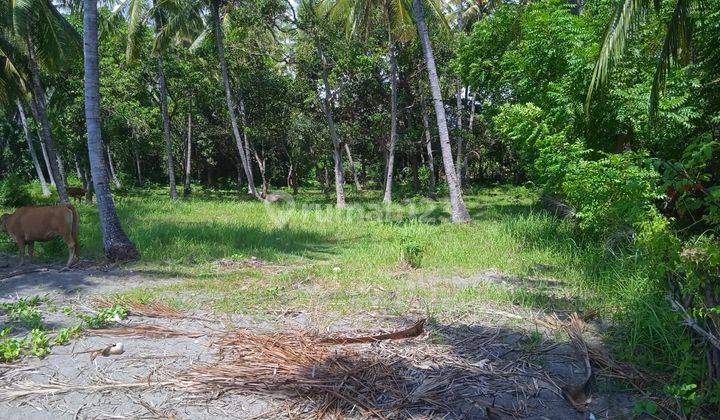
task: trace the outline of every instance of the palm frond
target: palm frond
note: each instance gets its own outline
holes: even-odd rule
[[[586,97],[585,108],[587,114],[594,92],[606,83],[609,68],[611,61],[619,58],[623,52],[626,41],[633,30],[637,27],[639,19],[646,14],[649,7],[649,0],[623,0],[619,4],[605,34],[598,58],[595,65]]]
[[[691,25],[690,10],[691,0],[677,0],[671,19],[668,24],[666,35],[663,44],[653,81],[650,98],[649,111],[651,121],[657,114],[660,93],[664,90],[667,77],[670,69],[674,64],[681,63],[687,63],[689,60],[689,56],[691,32]]]
[[[139,39],[142,35],[144,29],[148,18],[148,8],[145,0],[124,0],[115,8],[115,13],[120,13],[126,9],[127,13],[128,26],[127,33],[126,62],[133,62],[139,55]]]

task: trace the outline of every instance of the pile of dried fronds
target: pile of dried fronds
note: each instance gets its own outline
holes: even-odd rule
[[[350,343],[366,343],[378,340],[408,338],[420,335],[423,331],[424,319],[411,328],[394,333],[375,336],[331,339],[314,333],[282,333],[260,334],[245,329],[226,334],[215,343],[221,350],[218,361],[213,364],[196,367],[181,379],[187,388],[200,392],[238,390],[278,397],[284,397],[307,401],[310,405],[303,409],[311,410],[319,417],[334,414],[347,414],[358,410],[367,415],[383,417],[381,410],[398,409],[401,402],[408,397],[399,360],[380,356],[378,352],[368,351],[367,345],[363,347],[344,345]]]
[[[115,299],[109,299],[105,297],[97,297],[93,300],[98,307],[112,307],[119,304],[126,308],[129,315],[133,315],[154,318],[186,318],[186,315],[179,311],[167,305],[161,303],[155,302],[142,303],[131,300]]]
[[[85,331],[85,335],[108,336],[125,336],[138,337],[159,338],[180,337],[197,338],[205,335],[205,333],[182,330],[156,325],[138,325],[134,326],[125,326],[108,328],[90,329]]]

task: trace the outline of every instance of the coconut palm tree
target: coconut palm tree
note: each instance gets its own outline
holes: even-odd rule
[[[166,147],[167,172],[169,183],[170,197],[174,200],[178,199],[174,167],[173,148],[170,126],[170,118],[168,110],[168,95],[163,56],[173,39],[190,39],[195,37],[201,30],[203,24],[197,5],[192,2],[179,0],[122,0],[115,9],[116,13],[125,12],[128,18],[128,39],[125,59],[129,62],[136,60],[139,54],[139,39],[143,32],[142,30],[149,21],[153,22],[155,37],[153,52],[157,61],[158,78],[157,82],[163,130],[163,137]]]
[[[396,44],[410,38],[413,32],[412,27],[411,7],[405,0],[329,0],[329,13],[345,21],[345,29],[348,34],[357,35],[367,35],[368,29],[375,10],[382,10],[384,22],[387,32],[388,59],[390,70],[390,84],[391,124],[386,166],[385,187],[383,202],[388,205],[392,200],[392,186],[395,150],[397,142],[397,113],[398,69],[396,53]]]
[[[594,94],[597,90],[606,84],[611,63],[622,55],[626,41],[631,35],[639,20],[649,12],[653,4],[659,10],[659,0],[653,2],[649,0],[624,0],[619,3],[606,32],[593,72],[586,98],[585,109],[587,114]],[[664,88],[666,79],[670,69],[673,65],[686,63],[690,60],[691,16],[691,11],[701,2],[697,0],[675,0],[672,16],[668,22],[666,31],[656,68],[651,91],[649,106],[649,113],[652,118],[656,115],[661,92]]]
[[[126,235],[119,221],[108,182],[107,169],[104,162],[104,149],[101,134],[100,103],[99,87],[100,83],[99,66],[97,12],[97,0],[83,0],[84,73],[84,93],[88,148],[91,171],[98,209],[105,256],[112,261],[127,261],[139,258],[139,251]]]
[[[61,202],[69,202],[64,179],[55,146],[51,134],[51,130],[46,107],[47,103],[42,78],[42,70],[53,72],[60,70],[65,64],[73,61],[77,58],[80,48],[79,36],[75,30],[59,12],[50,0],[2,0],[0,11],[0,30],[7,41],[23,54],[30,77],[30,90],[32,94],[30,106],[34,118],[40,126],[40,136],[47,152],[52,173]]]
[[[221,9],[224,4],[224,0],[209,0],[209,4],[211,13],[211,23],[215,36],[215,40],[216,46],[226,98],[226,103],[231,124],[233,134],[240,158],[248,183],[250,194],[256,197],[259,197],[255,187],[253,174],[248,152],[239,131],[235,100],[232,93],[225,55],[224,34],[221,19]]]
[[[413,0],[413,8],[417,29],[421,43],[435,112],[446,180],[448,185],[451,207],[451,217],[453,222],[469,222],[471,219],[464,203],[462,188],[459,184],[452,153],[444,105],[432,47],[426,22],[423,0]],[[431,7],[434,2],[430,2]]]

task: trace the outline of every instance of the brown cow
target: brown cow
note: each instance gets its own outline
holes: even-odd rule
[[[78,232],[78,214],[74,206],[68,204],[55,206],[28,206],[19,208],[12,214],[5,214],[0,217],[0,230],[8,233],[18,245],[19,249],[20,265],[24,264],[25,245],[28,244],[28,253],[30,257],[34,257],[34,241],[42,242],[50,240],[57,236],[61,237],[69,248],[69,255],[67,267],[74,265],[78,260],[79,253]]]
[[[68,186],[67,191],[68,196],[74,198],[78,199],[78,201],[82,201],[82,200],[86,194],[86,190],[84,188],[80,187],[69,187]]]

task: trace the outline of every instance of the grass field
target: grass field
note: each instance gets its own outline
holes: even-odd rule
[[[647,313],[629,314],[627,308],[648,297],[651,289],[641,268],[637,267],[632,257],[610,257],[598,245],[580,239],[571,222],[558,220],[537,206],[537,193],[524,187],[498,187],[482,189],[465,197],[474,222],[463,226],[448,223],[448,203],[414,199],[388,207],[380,205],[380,191],[350,194],[346,210],[333,209],[332,199],[315,190],[304,190],[291,204],[273,205],[238,198],[234,192],[205,191],[172,203],[162,189],[139,190],[117,198],[119,214],[129,235],[139,248],[143,259],[130,267],[161,276],[178,276],[182,281],[170,286],[140,289],[129,293],[137,300],[147,300],[158,295],[180,307],[210,307],[220,312],[251,313],[292,308],[310,308],[340,316],[361,311],[401,314],[410,309],[426,311],[430,316],[451,317],[454,313],[471,311],[475,305],[494,303],[504,308],[516,306],[540,311],[593,310],[625,321],[622,350],[628,358],[641,358],[634,350],[649,345],[672,346],[664,332],[646,331],[647,320],[633,327],[633,316],[659,316],[650,309]],[[81,254],[84,259],[102,258],[102,251],[96,212],[92,205],[79,204]],[[38,246],[39,259],[60,260],[67,254],[63,243],[58,241]],[[501,273],[516,281],[487,281],[489,271]],[[3,237],[0,251],[16,252],[7,237]]]

